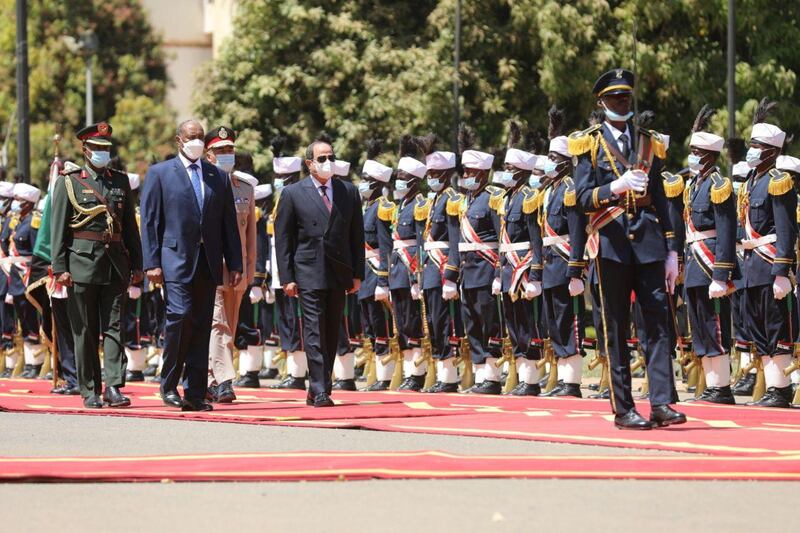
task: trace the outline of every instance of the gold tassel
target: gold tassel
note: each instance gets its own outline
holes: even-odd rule
[[[255,217],[256,221],[260,220],[261,219],[263,215],[263,211],[260,207],[256,207],[255,210]]]
[[[541,192],[537,192],[529,196],[524,199],[523,204],[523,213],[529,215],[535,212],[539,208],[541,204],[542,196]]]
[[[570,134],[568,138],[568,150],[571,156],[579,156],[588,152],[592,149],[595,142],[595,138],[591,134],[597,131],[601,128],[601,125],[595,125],[587,129]]]
[[[661,135],[656,132],[652,132],[651,142],[653,153],[657,158],[662,159],[666,159],[666,155],[667,149],[666,145],[663,141]]]
[[[724,203],[731,195],[733,191],[732,183],[730,179],[726,177],[724,178],[717,175],[718,179],[713,180],[710,192],[711,201],[716,204]]]
[[[426,200],[416,204],[414,210],[414,217],[416,221],[427,221],[432,202],[431,200]]]
[[[768,191],[770,195],[777,196],[783,195],[793,189],[793,181],[791,177],[788,173],[778,171],[777,169],[772,169],[770,172],[770,181],[768,187]]]
[[[378,209],[377,215],[379,219],[385,222],[392,222],[394,215],[396,205],[391,202],[387,200],[381,200]]]
[[[447,200],[446,211],[448,216],[460,216],[462,203],[461,195],[457,195]]]
[[[683,177],[679,174],[673,174],[665,172],[661,174],[664,176],[663,184],[665,195],[669,198],[675,198],[683,193],[685,184]]]
[[[492,210],[499,212],[503,205],[504,193],[503,189],[498,191],[494,191],[489,201],[489,205]]]
[[[38,230],[40,228],[41,224],[42,215],[38,212],[34,212],[31,222],[31,227]]]
[[[565,184],[566,188],[563,201],[564,206],[569,207],[574,207],[576,204],[576,192],[571,178],[565,178]]]

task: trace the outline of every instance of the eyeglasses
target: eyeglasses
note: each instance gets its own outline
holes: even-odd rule
[[[326,161],[335,162],[336,158],[333,154],[329,154],[331,155],[323,155],[319,156],[314,160],[317,162],[321,164],[325,162]]]

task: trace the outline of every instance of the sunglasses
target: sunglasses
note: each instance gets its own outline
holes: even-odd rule
[[[317,162],[321,164],[325,162],[326,161],[335,162],[336,158],[333,154],[329,155],[323,155],[319,156],[314,160]]]

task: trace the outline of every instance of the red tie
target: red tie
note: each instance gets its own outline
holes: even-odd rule
[[[319,188],[322,194],[322,198],[325,205],[330,213],[332,210],[332,205],[327,195],[327,186],[323,185],[322,184]]]

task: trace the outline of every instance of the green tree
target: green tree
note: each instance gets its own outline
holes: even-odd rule
[[[67,158],[80,158],[79,145],[73,133],[83,126],[85,109],[85,59],[68,48],[64,36],[77,37],[88,29],[96,32],[100,48],[94,60],[94,118],[111,122],[122,159],[131,170],[143,170],[152,158],[163,155],[174,131],[173,114],[165,104],[167,77],[159,38],[154,33],[138,0],[35,0],[29,2],[28,37],[29,42],[31,131],[31,182],[41,185],[45,183],[52,154],[52,138],[58,123],[63,127],[62,151]],[[16,106],[15,85],[15,0],[0,0],[0,71],[3,75],[0,85],[0,123],[6,124]],[[15,137],[11,136],[9,164],[13,168],[16,160]]]

